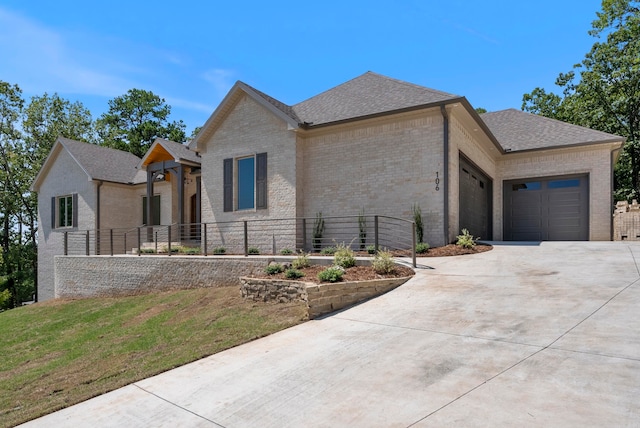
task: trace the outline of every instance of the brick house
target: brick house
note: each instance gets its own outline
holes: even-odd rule
[[[98,229],[108,227],[134,227],[141,224],[145,205],[148,215],[154,210],[150,196],[161,192],[161,223],[217,223],[242,220],[312,217],[319,211],[328,216],[364,212],[412,219],[412,205],[421,206],[425,227],[425,241],[436,247],[453,241],[463,227],[485,240],[611,240],[613,166],[624,142],[624,138],[511,109],[479,115],[465,98],[369,72],[291,107],[242,82],[236,83],[187,147],[162,140],[156,142],[142,160],[120,153],[128,162],[115,161],[115,151],[59,138],[33,187],[38,192],[41,226],[39,256],[44,278],[53,253],[59,254],[59,242],[49,245],[61,222],[50,210],[63,205],[65,195],[79,194],[74,214],[81,218],[85,209],[89,212],[84,222],[63,227],[83,229]],[[101,176],[110,168],[112,155],[118,177]],[[173,181],[157,182],[171,168]],[[77,152],[91,152],[90,159],[81,159]],[[178,186],[188,174],[193,183]],[[41,293],[40,300],[54,296],[50,293]],[[100,174],[92,170],[100,163]],[[122,196],[107,197],[109,191]]]

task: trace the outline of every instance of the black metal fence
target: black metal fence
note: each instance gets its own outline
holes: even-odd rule
[[[341,216],[306,218],[272,219],[192,224],[177,224],[162,226],[143,226],[126,229],[107,229],[64,232],[64,255],[75,255],[163,254],[170,255],[178,253],[207,255],[216,254],[279,254],[284,251],[318,253],[329,247],[344,245],[355,251],[372,253],[380,249],[388,250],[404,256],[411,256],[415,267],[415,249],[416,239],[415,222],[399,218],[375,215],[371,216]]]

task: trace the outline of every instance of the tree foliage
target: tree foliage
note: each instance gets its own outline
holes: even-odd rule
[[[599,39],[580,63],[575,65],[571,71],[559,75],[555,84],[562,89],[562,95],[547,92],[541,88],[536,88],[530,93],[523,95],[523,110],[626,137],[627,141],[615,168],[615,197],[619,200],[628,200],[640,197],[640,1],[624,0],[602,0],[602,11],[598,12],[589,34]]]
[[[0,186],[2,193],[0,200],[0,220],[2,224],[0,235],[0,246],[2,258],[0,265],[0,292],[4,296],[2,305],[6,308],[18,306],[23,301],[31,300],[37,289],[37,195],[30,191],[30,187],[58,136],[89,141],[95,136],[92,118],[88,110],[79,102],[72,103],[55,94],[51,95],[34,96],[26,105],[19,86],[0,81]]]
[[[97,120],[97,129],[102,145],[130,152],[140,157],[144,155],[156,138],[163,138],[182,143],[186,141],[185,125],[181,120],[169,122],[171,107],[160,97],[149,91],[137,89],[131,89],[124,95],[115,98],[109,101],[109,110]]]
[[[181,121],[168,122],[170,107],[162,99],[150,92],[133,89],[126,94],[109,101],[109,110],[95,123],[87,108],[80,102],[71,102],[55,94],[34,96],[26,103],[19,87],[0,80],[0,310],[15,307],[26,301],[31,300],[37,289],[37,234],[38,230],[37,207],[37,195],[30,188],[56,140],[60,136],[77,140],[95,143],[104,141],[105,145],[130,151],[142,157],[155,138],[159,137],[181,142],[185,141],[185,124]]]

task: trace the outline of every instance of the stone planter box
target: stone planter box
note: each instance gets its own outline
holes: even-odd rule
[[[324,283],[318,284],[298,281],[258,278],[240,277],[241,293],[244,298],[259,301],[289,302],[294,301],[304,301],[307,305],[309,320],[321,316],[383,294],[403,284],[412,277],[407,277],[351,282]]]

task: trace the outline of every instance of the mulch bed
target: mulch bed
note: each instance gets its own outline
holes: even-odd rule
[[[376,273],[371,266],[356,266],[346,269],[341,282],[361,281],[379,279],[405,277],[413,276],[415,273],[412,269],[402,266],[396,266],[394,273],[381,275]],[[330,266],[316,265],[309,266],[311,267],[300,269],[305,276],[297,280],[299,281],[310,282],[318,284],[322,282],[318,278],[318,273]],[[264,278],[288,280],[283,273],[271,275],[264,274],[254,277]]]
[[[357,266],[346,269],[341,282],[359,281],[414,276],[414,270],[404,266],[396,266],[394,273],[382,275],[375,272],[371,266]],[[417,257],[439,257],[464,255],[482,253],[490,250],[494,247],[490,245],[479,244],[469,250],[454,244],[450,244],[440,247],[430,248],[426,254],[418,254]],[[319,265],[313,265],[309,267],[301,269],[305,276],[297,280],[306,282],[321,283],[317,276],[319,272],[327,268],[329,266]],[[265,274],[254,277],[287,280],[284,272],[279,274],[269,275]],[[410,251],[393,251],[394,256],[399,257],[411,257]],[[355,252],[359,256],[371,256],[365,252]]]

